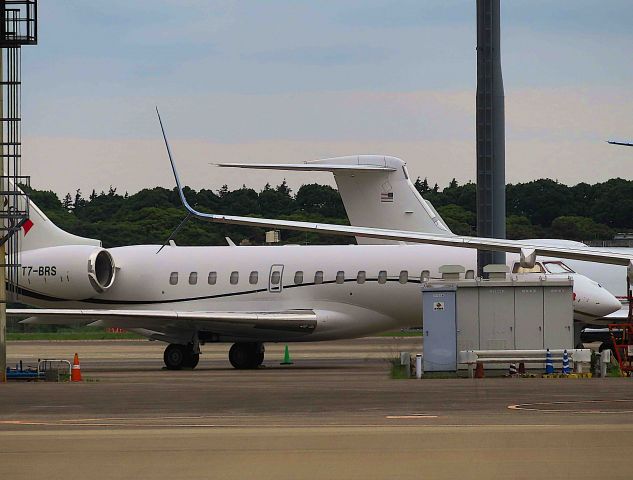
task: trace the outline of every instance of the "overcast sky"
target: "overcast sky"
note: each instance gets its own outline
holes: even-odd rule
[[[32,176],[33,186],[63,194],[80,187],[84,193],[113,187],[132,193],[146,187],[173,185],[154,110],[159,105],[184,182],[195,188],[245,185],[260,189],[267,180],[277,184],[285,176],[294,188],[307,181],[331,182],[329,175],[233,171],[210,166],[217,161],[301,162],[324,157],[368,153],[392,155],[405,159],[413,176],[426,177],[444,187],[454,176],[461,182],[475,179],[475,105],[476,29],[474,0],[338,0],[334,1],[66,0],[39,2],[39,46],[23,48],[23,96],[24,171]],[[628,0],[502,0],[502,63],[506,100],[506,170],[508,183],[547,177],[569,184],[600,181],[617,176],[633,179],[633,149],[606,145],[607,138],[633,139],[633,8]]]

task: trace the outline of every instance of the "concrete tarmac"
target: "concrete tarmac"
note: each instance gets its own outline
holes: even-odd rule
[[[314,344],[290,344],[294,365],[280,366],[284,346],[268,346],[265,367],[254,371],[233,371],[225,357],[228,346],[206,346],[198,369],[176,372],[161,370],[163,345],[149,342],[10,342],[9,362],[48,357],[71,358],[76,350],[82,361],[83,384],[21,383],[0,384],[0,478],[22,479],[125,478],[209,478],[334,479],[431,478],[549,478],[632,478],[627,468],[617,467],[631,455],[627,447],[633,439],[633,380],[623,378],[582,380],[488,378],[479,380],[463,379],[392,380],[388,376],[388,361],[400,351],[416,351],[421,339],[376,338]]]

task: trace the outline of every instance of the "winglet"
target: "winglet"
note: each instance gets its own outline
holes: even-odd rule
[[[176,182],[180,197],[182,202],[185,207],[190,213],[195,214],[196,212],[189,204],[184,194],[183,190],[176,167],[171,151],[166,135],[165,131],[159,111],[158,107],[156,105],[156,110],[159,122],[164,140],[166,148]]]

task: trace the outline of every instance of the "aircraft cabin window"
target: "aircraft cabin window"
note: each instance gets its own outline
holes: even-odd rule
[[[239,274],[237,271],[233,271],[230,275],[230,283],[231,285],[235,285],[238,283],[239,279]]]
[[[526,273],[545,273],[543,267],[540,263],[536,263],[533,268],[522,267],[519,262],[518,262],[514,264],[513,269],[513,273],[523,274]]]
[[[378,283],[381,284],[385,284],[387,280],[387,271],[383,270],[379,272],[378,277]]]
[[[359,271],[357,275],[357,283],[360,284],[364,284],[366,280],[366,271]]]
[[[189,283],[190,285],[194,285],[197,284],[198,277],[198,273],[196,272],[191,272],[189,276]]]
[[[324,276],[323,271],[316,271],[314,279],[314,283],[317,284],[322,284]]]
[[[213,271],[214,272],[209,272],[208,277],[208,284],[211,285],[215,285],[217,281],[217,272]]]
[[[281,277],[281,275],[279,271],[273,271],[272,276],[271,274],[270,280],[271,284],[275,285],[279,285]]]
[[[408,281],[408,271],[404,270],[400,272],[399,277],[399,282],[402,284],[406,284]]]
[[[303,278],[304,276],[303,271],[297,271],[295,274],[294,278],[294,282],[296,285],[304,283],[303,282]]]
[[[336,282],[337,284],[341,284],[344,283],[345,278],[344,271],[338,271],[336,275]]]
[[[258,282],[258,272],[256,271],[252,271],[249,276],[249,283],[253,285],[257,284]]]
[[[170,285],[176,285],[178,282],[178,272],[173,272],[170,274],[170,278],[169,281]]]

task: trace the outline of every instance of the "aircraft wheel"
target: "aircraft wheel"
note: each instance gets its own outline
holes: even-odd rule
[[[253,369],[259,367],[262,363],[264,359],[264,348],[262,344],[258,343],[245,342],[243,343],[235,343],[231,348],[229,352],[229,360],[232,366],[237,369]]]
[[[186,356],[185,361],[183,365],[184,368],[193,369],[198,365],[200,355],[198,354],[194,354],[192,350],[188,348]]]
[[[185,364],[187,353],[187,347],[183,345],[177,344],[169,344],[165,350],[164,355],[164,362],[167,369],[172,370],[178,370],[182,369]]]
[[[252,363],[250,368],[257,368],[262,365],[263,361],[264,361],[265,351],[264,345],[260,343],[253,344],[253,350]]]

